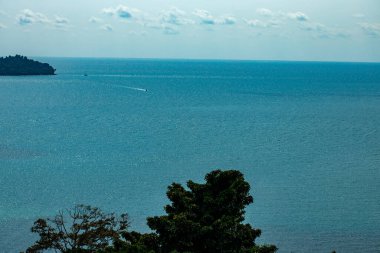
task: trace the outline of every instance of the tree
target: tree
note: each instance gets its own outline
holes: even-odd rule
[[[241,223],[244,221],[245,207],[253,202],[253,198],[249,193],[250,187],[249,183],[245,181],[242,173],[235,170],[224,171],[218,170],[208,173],[205,178],[206,184],[198,184],[191,181],[187,182],[188,191],[179,184],[174,183],[168,187],[167,196],[172,203],[165,207],[166,215],[147,218],[148,226],[158,234],[158,239],[160,251],[164,253],[173,251],[184,252],[192,252],[196,253],[207,252],[211,253],[215,252],[264,252],[268,253],[277,251],[276,246],[259,246],[255,244],[255,240],[261,233],[260,229],[255,229],[249,224]]]
[[[168,187],[167,195],[172,204],[165,206],[166,215],[147,218],[148,225],[155,233],[142,234],[134,231],[128,232],[128,216],[124,214],[117,218],[114,213],[104,214],[100,209],[89,206],[79,205],[70,210],[62,211],[53,219],[40,219],[35,222],[31,231],[40,235],[40,239],[26,251],[30,253],[39,252],[45,250],[53,250],[66,253],[86,253],[90,252],[105,253],[193,253],[274,253],[277,249],[274,245],[268,245],[260,246],[255,244],[255,240],[261,233],[260,229],[255,229],[249,224],[244,223],[245,207],[253,202],[253,197],[249,194],[250,186],[241,172],[234,170],[225,171],[218,170],[208,173],[205,178],[206,183],[200,184],[191,181],[187,182],[188,190],[179,184],[174,183]]]
[[[43,63],[29,59],[27,57],[19,55],[14,56],[9,56],[4,58],[0,56],[0,76],[5,75],[11,75],[9,76],[17,75],[15,76],[22,75],[55,75],[55,69],[47,63]]]
[[[149,233],[143,234],[133,231],[131,232],[126,232],[122,233],[122,237],[126,240],[125,241],[121,241],[121,245],[115,245],[115,250],[119,250],[120,252],[127,253],[151,253],[160,252],[159,244],[157,235],[153,233]]]
[[[129,224],[127,214],[123,214],[117,218],[114,213],[104,214],[99,208],[83,205],[76,205],[74,208],[62,211],[52,219],[39,219],[35,221],[31,231],[38,234],[41,238],[35,244],[28,248],[26,252],[31,253],[36,252],[40,252],[44,250],[54,250],[60,252],[92,252],[104,250],[113,243],[116,244],[120,241],[120,234],[127,231]]]

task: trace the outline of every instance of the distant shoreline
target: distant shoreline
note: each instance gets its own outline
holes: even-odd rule
[[[16,56],[0,57],[0,76],[26,76],[55,75],[55,69],[51,66],[49,64],[29,59],[27,57],[19,55],[14,55]]]

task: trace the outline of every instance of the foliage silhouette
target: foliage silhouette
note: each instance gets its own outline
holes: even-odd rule
[[[55,69],[47,63],[43,63],[29,59],[24,56],[16,55],[14,56],[10,56],[3,58],[2,56],[0,59],[0,75],[16,76],[21,75],[55,75]]]
[[[26,252],[31,253],[51,249],[61,252],[93,252],[106,249],[111,243],[116,244],[120,239],[120,234],[128,229],[129,224],[127,214],[123,214],[117,218],[113,213],[107,214],[103,213],[99,208],[83,205],[76,205],[73,209],[62,211],[52,219],[39,219],[34,223],[31,232],[39,234],[40,238],[35,244],[28,248]]]
[[[260,246],[255,243],[255,239],[262,233],[259,229],[255,229],[249,224],[244,223],[245,207],[253,202],[253,197],[249,194],[250,186],[245,180],[243,174],[236,170],[221,171],[215,170],[206,175],[204,184],[199,184],[192,181],[187,182],[188,190],[179,184],[174,183],[168,187],[167,195],[172,204],[165,206],[166,215],[147,218],[147,224],[155,232],[142,234],[134,231],[128,231],[129,223],[126,213],[117,218],[114,214],[104,214],[100,209],[89,206],[79,205],[65,212],[61,212],[53,219],[38,219],[32,228],[32,232],[39,234],[40,238],[35,244],[28,248],[27,253],[40,252],[46,250],[53,250],[66,253],[167,253],[183,252],[194,253],[272,253],[278,249],[274,246],[268,245]]]
[[[258,229],[254,229],[248,224],[243,224],[245,211],[244,208],[253,202],[253,198],[249,193],[250,187],[249,183],[245,181],[242,173],[236,170],[225,171],[217,170],[209,173],[205,176],[206,184],[198,184],[192,181],[187,182],[188,191],[179,184],[175,183],[168,187],[167,195],[172,204],[165,206],[166,215],[153,217],[148,218],[148,226],[158,234],[158,240],[160,244],[161,252],[170,252],[175,250],[179,252],[271,252],[277,251],[275,246],[268,246],[260,247],[255,244],[255,240],[262,232]]]

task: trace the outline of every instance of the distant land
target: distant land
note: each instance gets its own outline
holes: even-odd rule
[[[0,76],[10,76],[33,75],[55,75],[55,69],[47,63],[42,63],[28,58],[24,56],[18,55],[14,55],[16,56],[0,57]]]

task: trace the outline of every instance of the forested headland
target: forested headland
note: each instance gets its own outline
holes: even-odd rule
[[[34,75],[55,75],[55,69],[47,63],[42,63],[28,58],[24,56],[18,55],[13,56],[0,57],[0,76],[11,76]]]

